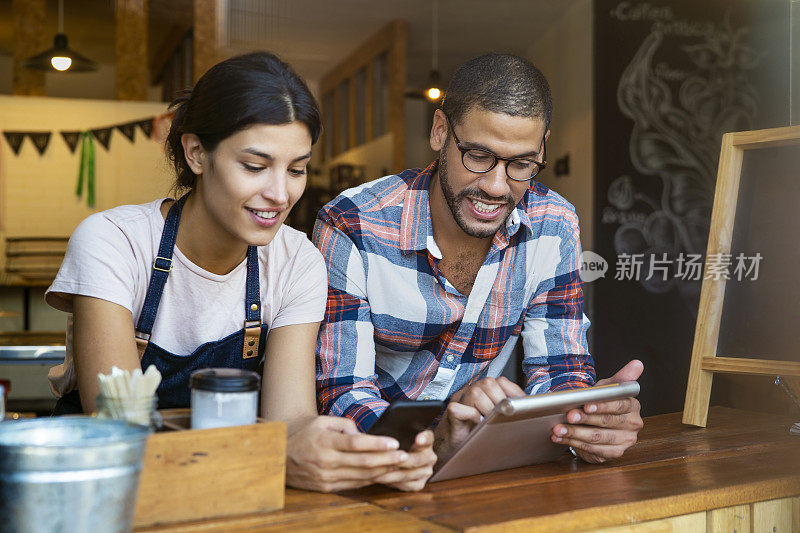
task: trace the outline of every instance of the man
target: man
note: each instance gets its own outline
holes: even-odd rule
[[[388,176],[344,192],[320,211],[313,238],[330,270],[328,308],[318,341],[317,384],[321,412],[351,418],[361,430],[368,430],[393,399],[450,399],[448,407],[435,431],[434,449],[440,460],[447,457],[473,427],[503,398],[595,385],[595,373],[585,339],[589,323],[582,310],[581,254],[577,216],[571,203],[533,179],[545,164],[545,149],[552,109],[549,87],[542,73],[522,58],[503,54],[490,54],[470,60],[458,69],[433,120],[429,144],[440,156],[429,168]],[[630,398],[619,401],[597,403],[569,412],[568,423],[555,426],[551,439],[568,445],[587,462],[602,462],[619,456],[634,443],[642,424],[637,400]],[[500,376],[520,335],[524,354],[525,390]],[[644,367],[634,360],[606,382],[636,380]]]

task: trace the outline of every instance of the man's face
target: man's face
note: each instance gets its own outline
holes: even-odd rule
[[[511,180],[506,173],[506,162],[500,161],[487,173],[477,173],[469,170],[462,164],[462,154],[456,146],[454,137],[448,130],[447,122],[441,110],[436,110],[431,136],[431,147],[441,153],[438,171],[438,183],[453,219],[463,232],[472,237],[479,238],[491,237],[500,229],[511,212],[520,201],[530,183]],[[529,157],[541,161],[543,140],[547,132],[543,119],[515,116],[492,112],[477,108],[468,112],[459,124],[451,124],[463,148],[481,148],[504,158]]]

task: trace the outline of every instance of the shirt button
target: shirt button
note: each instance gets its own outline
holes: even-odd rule
[[[446,356],[446,361],[449,362],[453,362],[454,358],[455,357],[451,354],[450,354]]]

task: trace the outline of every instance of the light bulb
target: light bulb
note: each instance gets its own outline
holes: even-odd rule
[[[438,100],[441,95],[441,91],[438,88],[434,87],[432,87],[428,89],[426,93],[428,98],[432,101]]]
[[[71,58],[62,56],[55,56],[51,58],[51,63],[54,69],[60,71],[64,71],[70,68],[72,62]]]

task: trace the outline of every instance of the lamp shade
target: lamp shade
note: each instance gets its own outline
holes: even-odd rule
[[[55,35],[53,47],[41,53],[28,58],[25,63],[25,67],[36,70],[55,71],[86,72],[96,70],[96,63],[69,48],[66,34],[59,33]]]

